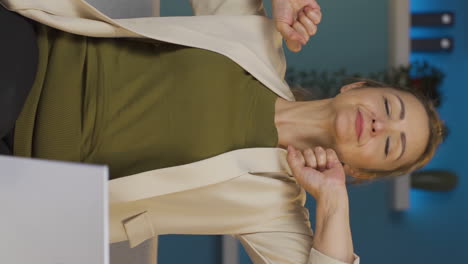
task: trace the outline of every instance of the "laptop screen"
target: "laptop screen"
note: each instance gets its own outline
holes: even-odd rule
[[[0,263],[31,264],[109,264],[108,213],[108,170],[107,166],[87,165],[77,163],[61,162],[5,156],[0,156]]]

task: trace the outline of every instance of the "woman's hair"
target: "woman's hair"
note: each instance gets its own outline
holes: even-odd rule
[[[388,171],[386,170],[360,169],[359,170],[360,177],[352,183],[357,183],[361,182],[360,179],[365,180],[370,180],[385,177],[389,177],[402,175],[418,169],[424,166],[431,160],[435,153],[437,148],[443,141],[447,135],[448,131],[446,126],[440,118],[436,110],[432,101],[418,90],[403,87],[393,86],[370,80],[364,79],[359,79],[356,81],[362,81],[365,83],[359,88],[390,88],[409,93],[416,97],[423,105],[428,116],[429,122],[428,121],[429,137],[428,142],[423,152],[415,162],[403,165],[393,170]],[[293,88],[292,90],[296,100],[301,101],[310,96],[310,92],[303,88]]]

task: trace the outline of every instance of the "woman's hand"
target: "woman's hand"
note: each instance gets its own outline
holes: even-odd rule
[[[321,147],[317,147],[313,149],[307,149],[302,152],[297,150],[293,146],[288,146],[288,151],[287,160],[295,178],[300,185],[318,201],[322,198],[326,197],[335,196],[340,193],[346,192],[345,173],[343,167],[334,150],[330,149],[325,150]]]
[[[346,263],[354,263],[354,251],[349,222],[349,205],[345,182],[345,175],[343,167],[334,151],[330,149],[325,150],[321,147],[317,147],[313,150],[307,149],[303,152],[298,151],[288,145],[288,154],[287,159],[295,178],[300,185],[316,199],[316,222],[313,243],[313,247],[321,253]]]
[[[277,30],[281,33],[284,38],[289,49],[294,52],[300,51],[303,45],[305,45],[308,41],[310,36],[316,35],[317,29],[317,25],[320,23],[322,16],[320,8],[316,0],[272,0],[273,17],[275,21]]]

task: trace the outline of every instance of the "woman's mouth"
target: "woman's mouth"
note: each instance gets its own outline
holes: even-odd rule
[[[363,118],[361,112],[358,110],[356,115],[355,126],[358,143],[361,136],[363,128]]]

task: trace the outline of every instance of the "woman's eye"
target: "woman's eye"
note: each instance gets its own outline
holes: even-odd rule
[[[389,143],[390,138],[388,137],[387,136],[385,147],[385,155],[387,158],[388,155],[389,149],[389,145],[390,141]]]
[[[389,104],[387,98],[384,98],[384,102],[387,115],[391,115],[390,114]]]

